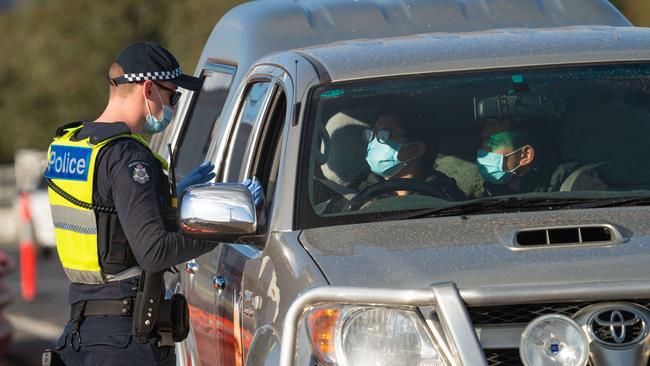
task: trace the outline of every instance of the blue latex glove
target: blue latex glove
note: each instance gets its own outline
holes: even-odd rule
[[[205,183],[212,179],[217,175],[213,171],[215,167],[211,162],[205,161],[197,168],[188,175],[181,180],[177,185],[177,197],[181,197],[184,190],[193,185]]]
[[[252,179],[245,179],[242,183],[251,193],[254,203],[256,207],[264,203],[264,197],[263,188],[259,180],[255,177]]]

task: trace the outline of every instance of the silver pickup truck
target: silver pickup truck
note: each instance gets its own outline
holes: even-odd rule
[[[168,282],[171,291],[184,293],[190,304],[191,331],[187,340],[176,345],[180,365],[338,365],[342,366],[561,365],[648,365],[650,300],[650,29],[634,27],[606,0],[277,0],[248,2],[233,9],[217,23],[202,52],[195,74],[205,80],[202,91],[183,95],[170,128],[152,141],[152,147],[166,157],[171,146],[176,179],[180,179],[205,159],[215,163],[218,182],[189,188],[182,197],[179,213],[182,230],[191,235],[223,242],[214,251],[186,263],[180,274]],[[265,203],[258,208],[240,182],[255,175],[265,188]]]

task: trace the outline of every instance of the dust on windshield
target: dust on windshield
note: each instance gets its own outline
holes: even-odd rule
[[[313,219],[375,214],[444,207],[491,197],[526,197],[532,194],[553,197],[601,197],[650,194],[650,111],[650,69],[647,65],[625,64],[481,72],[450,75],[415,76],[334,84],[319,88],[313,93],[308,138],[301,190],[303,199],[303,207]]]

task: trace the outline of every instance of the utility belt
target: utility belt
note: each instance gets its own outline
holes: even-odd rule
[[[90,300],[77,302],[71,306],[70,317],[71,320],[76,320],[81,321],[84,317],[98,315],[110,315],[131,316],[132,314],[135,298],[127,298],[120,300]]]
[[[133,316],[132,336],[138,343],[147,343],[151,337],[159,338],[158,346],[173,346],[175,342],[179,342],[185,339],[189,331],[189,314],[187,301],[182,294],[175,294],[169,299],[164,299],[163,295],[164,291],[163,272],[153,273],[143,272],[136,297],[117,300],[87,300],[78,302],[72,305],[70,318],[72,325],[72,335],[76,334],[83,319],[88,316],[99,315]]]
[[[151,336],[160,336],[159,346],[170,346],[174,344],[167,341],[179,342],[185,339],[189,331],[189,318],[186,298],[181,294],[174,294],[171,299],[161,299],[157,302],[144,301],[143,314],[137,318],[139,323],[133,322],[133,338],[142,343],[146,343]],[[139,298],[126,298],[119,300],[89,300],[77,302],[71,306],[70,317],[73,326],[72,331],[74,335],[78,332],[81,323],[85,317],[99,315],[112,315],[129,317],[133,316]]]
[[[79,336],[80,325],[85,317],[97,315],[115,315],[133,317],[132,330],[132,338],[139,343],[146,343],[152,338],[158,338],[158,347],[173,346],[175,342],[181,342],[186,338],[189,332],[189,314],[187,301],[182,294],[174,294],[169,300],[163,297],[164,290],[163,271],[155,273],[143,272],[140,281],[136,297],[117,300],[86,300],[77,302],[71,306],[70,322],[72,327],[71,331],[70,344],[71,349],[78,352],[81,348],[81,340]],[[42,362],[43,366],[53,366],[62,365],[58,352],[51,350],[46,350],[43,354]]]

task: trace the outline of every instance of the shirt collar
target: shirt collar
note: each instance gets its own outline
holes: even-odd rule
[[[77,140],[82,140],[90,137],[91,144],[96,144],[109,138],[123,134],[131,134],[129,127],[123,122],[83,122],[83,127],[77,134]]]

